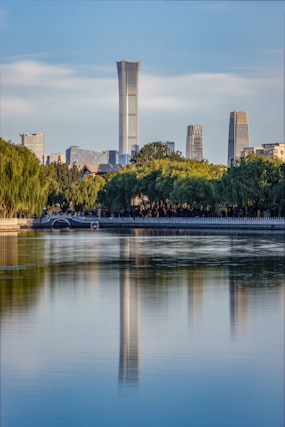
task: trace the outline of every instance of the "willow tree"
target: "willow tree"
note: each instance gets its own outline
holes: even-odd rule
[[[47,184],[44,179],[44,175],[38,159],[30,150],[25,147],[14,145],[1,139],[0,140],[0,217],[11,217],[23,214],[29,216],[34,214],[41,215],[44,206],[46,202],[47,192]]]
[[[275,159],[268,159],[261,156],[251,156],[239,159],[234,165],[230,167],[221,180],[220,187],[221,201],[232,209],[240,210],[245,215],[258,215],[265,211],[270,211],[277,199],[281,204],[282,196],[282,186],[280,183],[282,180],[282,173],[281,162]]]
[[[136,196],[138,192],[137,187],[138,182],[137,181],[136,172],[134,168],[130,167],[127,167],[122,169],[116,173],[111,175],[104,186],[100,192],[98,196],[101,204],[110,209],[119,210],[121,209],[126,210],[131,206],[133,200]]]
[[[62,211],[66,210],[69,206],[68,200],[68,196],[73,185],[79,181],[79,173],[78,169],[74,164],[71,168],[67,164],[53,163],[46,167],[46,171],[47,179],[49,184],[48,189],[48,199],[47,203],[49,207],[53,207],[59,205]]]
[[[66,192],[65,194],[67,202],[70,207],[73,207],[76,212],[82,211],[86,212],[90,211],[99,207],[98,198],[98,194],[104,185],[105,181],[103,177],[97,176],[94,177],[90,176],[86,176],[80,181],[75,181],[71,186]]]

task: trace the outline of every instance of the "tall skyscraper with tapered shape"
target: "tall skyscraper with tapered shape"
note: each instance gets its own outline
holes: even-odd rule
[[[187,127],[186,148],[186,158],[194,159],[194,160],[198,161],[202,161],[204,157],[203,139],[202,130],[202,126],[200,125],[190,125]]]
[[[230,113],[229,131],[228,146],[228,165],[232,165],[236,159],[240,158],[243,149],[249,147],[249,139],[248,116],[248,112],[234,112],[236,111]]]
[[[119,162],[126,165],[131,156],[133,146],[139,146],[139,126],[138,103],[138,91],[139,81],[140,61],[129,61],[123,60],[117,63],[118,78],[119,90]]]

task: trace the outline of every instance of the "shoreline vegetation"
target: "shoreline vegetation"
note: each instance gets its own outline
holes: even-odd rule
[[[21,223],[44,226],[46,218],[55,215],[72,215],[76,218],[100,218],[101,224],[107,223],[111,226],[121,227],[125,224],[129,227],[134,227],[130,222],[136,223],[135,227],[189,227],[198,226],[198,221],[204,221],[200,227],[224,224],[233,224],[238,218],[238,226],[244,225],[245,218],[255,218],[255,224],[268,224],[276,218],[281,218],[279,222],[283,224],[285,216],[285,163],[275,158],[266,158],[262,156],[248,156],[237,159],[233,165],[229,166],[211,164],[206,161],[198,161],[183,158],[180,152],[170,152],[167,146],[157,142],[147,144],[132,158],[131,163],[115,172],[100,175],[86,166],[71,165],[56,163],[44,166],[29,149],[0,139],[0,216],[2,227],[21,228]]]

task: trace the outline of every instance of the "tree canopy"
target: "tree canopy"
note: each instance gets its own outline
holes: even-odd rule
[[[46,201],[48,185],[44,178],[44,174],[37,158],[30,150],[25,147],[14,145],[1,139],[0,141],[0,217],[12,217],[18,215],[40,215],[44,206]]]
[[[77,167],[54,163],[48,166],[40,165],[36,156],[27,148],[15,145],[0,139],[0,217],[4,217],[41,215],[44,207],[50,210],[57,209],[64,211],[71,209],[76,212],[86,212],[95,210],[100,207],[107,211],[120,212],[134,212],[138,215],[154,215],[158,216],[173,215],[195,215],[257,216],[262,215],[285,216],[285,164],[278,160],[265,158],[261,156],[248,156],[240,159],[230,167],[210,164],[206,161],[199,162],[188,159],[182,159],[180,155],[169,152],[166,144],[156,143],[148,144],[134,157],[135,161],[117,172],[104,176],[81,176]]]
[[[175,151],[177,152],[172,152],[169,147],[165,143],[157,142],[153,142],[143,146],[134,156],[131,161],[134,164],[139,165],[143,165],[147,162],[154,160],[168,159],[173,160],[183,160],[181,152]]]

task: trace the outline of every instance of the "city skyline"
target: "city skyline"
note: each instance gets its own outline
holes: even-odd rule
[[[140,81],[140,146],[156,141],[175,141],[176,149],[185,155],[185,129],[189,123],[201,123],[203,127],[204,147],[204,158],[213,163],[227,163],[228,117],[230,111],[248,111],[250,120],[251,146],[284,141],[284,2],[164,2],[160,1],[131,3],[123,1],[113,2],[79,1],[50,2],[46,1],[25,3],[2,0],[0,9],[1,55],[1,137],[16,143],[20,132],[45,133],[46,152],[63,152],[68,146],[77,145],[85,149],[100,151],[118,149],[119,107],[116,62],[122,58],[135,58],[141,62]],[[24,20],[34,25],[21,26]],[[187,20],[192,16],[191,27]]]

